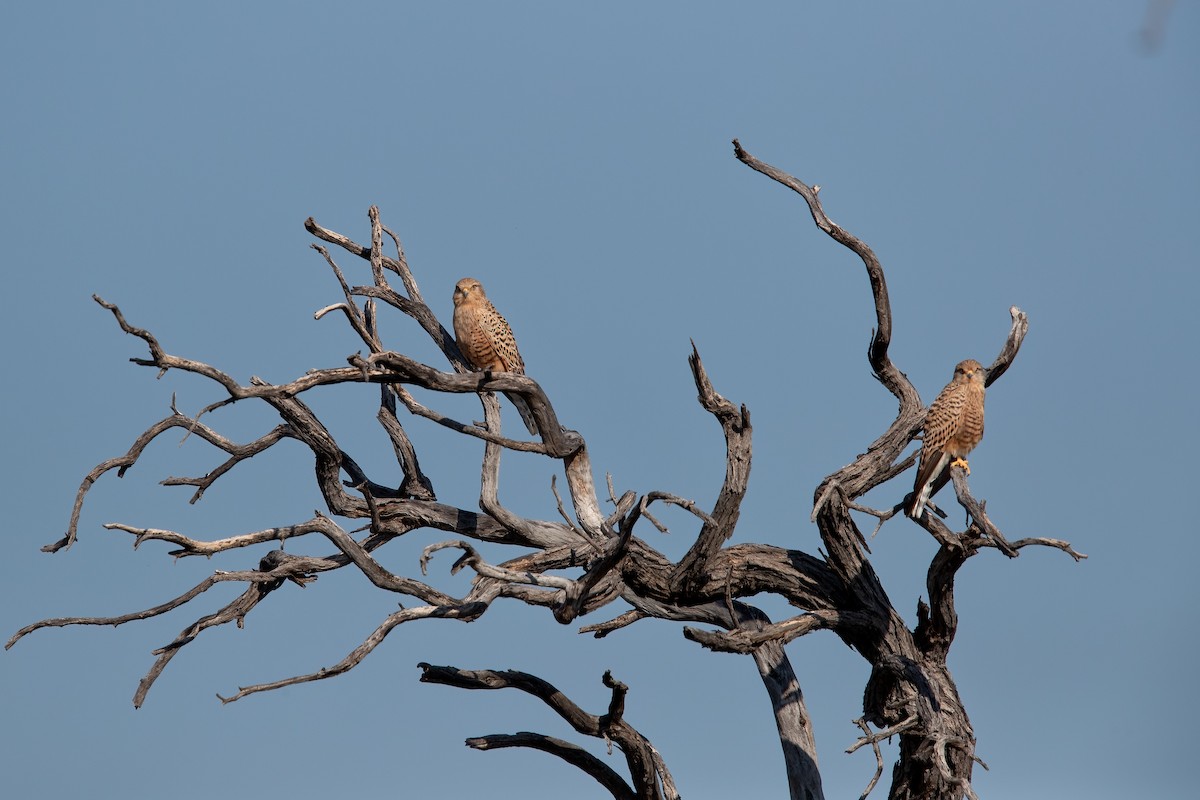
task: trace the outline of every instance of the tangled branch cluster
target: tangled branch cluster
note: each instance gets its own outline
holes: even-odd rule
[[[422,296],[398,238],[370,208],[371,244],[365,247],[308,219],[304,226],[315,238],[369,262],[372,283],[352,286],[324,244],[313,244],[337,279],[344,299],[316,312],[317,319],[339,311],[367,349],[350,357],[347,366],[313,370],[284,385],[253,379],[245,386],[211,365],[165,352],[153,334],[130,324],[117,306],[95,297],[125,332],[144,341],[150,356],[131,360],[147,367],[196,373],[219,385],[226,395],[191,418],[176,410],[144,431],[125,454],[96,465],[79,487],[66,536],[44,550],[68,549],[75,540],[83,500],[96,480],[113,469],[121,476],[159,435],[181,427],[229,454],[205,476],[167,479],[165,484],[195,486],[192,502],[239,464],[290,438],[308,447],[326,510],[305,521],[205,542],[181,533],[112,523],[104,527],[131,534],[135,547],[153,539],[168,542],[174,557],[208,556],[253,545],[276,544],[252,569],[216,573],[162,605],[121,616],[46,619],[21,629],[7,645],[40,628],[73,625],[117,625],[175,611],[220,582],[244,583],[244,593],[215,613],[199,617],[161,648],[133,698],[137,707],[173,657],[208,629],[242,620],[288,581],[304,586],[326,571],[352,567],[380,589],[416,601],[386,616],[363,642],[336,664],[312,672],[245,687],[221,700],[227,704],[256,693],[338,675],[357,666],[399,625],[427,619],[478,620],[501,597],[545,608],[563,625],[622,601],[623,612],[579,629],[600,638],[648,617],[683,622],[683,635],[708,649],[752,655],[773,705],[793,797],[823,797],[810,719],[783,645],[814,630],[831,630],[872,664],[857,747],[872,745],[881,776],[880,739],[899,735],[901,748],[892,797],[969,796],[975,739],[945,663],[957,626],[953,595],[955,575],[966,560],[991,547],[1013,557],[1026,546],[1051,546],[1083,559],[1064,541],[1034,537],[1008,541],[971,495],[962,470],[952,470],[956,496],[969,515],[967,528],[955,532],[935,513],[918,520],[940,546],[927,573],[928,602],[919,602],[917,627],[908,629],[868,561],[869,547],[851,512],[874,516],[880,526],[904,507],[903,498],[891,509],[869,509],[857,499],[913,465],[905,451],[920,432],[925,410],[914,387],[890,359],[891,313],[883,270],[869,247],[828,219],[813,188],[752,157],[735,141],[735,154],[743,163],[801,194],[819,228],[858,255],[868,271],[877,320],[867,357],[876,379],[898,399],[897,418],[854,462],[829,475],[816,488],[812,513],[825,549],[820,556],[764,544],[726,545],[737,524],[751,466],[752,428],[749,410],[716,393],[695,346],[689,359],[700,404],[719,422],[726,442],[726,475],[710,507],[658,490],[607,494],[613,510],[603,513],[583,435],[562,426],[549,399],[534,378],[508,373],[474,372]],[[520,672],[471,671],[421,664],[422,680],[471,689],[516,688],[543,700],[583,735],[602,737],[620,747],[630,768],[628,781],[578,746],[538,734],[495,735],[468,740],[477,749],[518,746],[542,749],[579,767],[620,798],[678,798],[664,761],[646,738],[623,721],[625,685],[604,674],[613,697],[606,714],[589,715],[540,678]],[[377,420],[392,443],[401,479],[397,488],[368,476],[303,400],[304,394],[337,383],[377,384],[381,395]],[[479,512],[441,503],[397,412],[397,408],[484,443]],[[504,507],[498,492],[500,456],[505,449],[538,454],[561,465],[570,512],[558,497],[562,521],[524,518]],[[414,319],[444,354],[449,372],[386,349],[376,324],[381,302]],[[210,411],[240,400],[260,400],[275,409],[282,423],[248,444],[233,443],[202,421]],[[661,528],[651,509],[656,503],[680,506],[696,516],[699,531],[686,554],[675,563],[636,535],[641,520]],[[392,573],[376,560],[374,551],[419,528],[445,531],[454,537],[425,547],[418,577]],[[482,401],[483,423],[459,421],[415,401],[411,385],[439,393],[477,394]],[[425,580],[429,558],[444,548],[461,552],[451,571],[469,568],[476,576],[464,597],[450,596]],[[501,430],[496,392],[519,394],[532,410],[539,433],[535,440],[509,438]],[[1014,307],[1010,332],[988,374],[993,382],[1008,369],[1027,331],[1027,317]],[[762,592],[782,597],[802,613],[775,622],[747,599]],[[334,549],[324,557],[295,556],[284,549],[288,539],[321,535]],[[498,565],[485,562],[471,541],[513,545],[521,554]],[[357,537],[334,522],[332,515],[365,521],[364,535]],[[385,234],[396,255],[384,254]]]

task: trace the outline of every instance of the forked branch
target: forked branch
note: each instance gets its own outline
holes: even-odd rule
[[[679,800],[671,778],[657,753],[646,738],[624,720],[624,705],[628,687],[612,677],[611,672],[604,672],[603,682],[612,692],[608,712],[597,716],[586,712],[550,683],[534,675],[520,671],[464,670],[447,666],[435,666],[423,662],[418,665],[422,672],[420,681],[476,690],[517,689],[538,698],[579,733],[615,743],[624,754],[631,776],[632,788],[612,772],[596,759],[579,758],[577,750],[544,748],[545,738],[535,734],[523,734],[520,740],[506,739],[496,740],[495,735],[468,740],[469,745],[485,749],[474,742],[495,746],[501,740],[509,746],[533,746],[563,758],[586,772],[619,797],[634,797],[640,800]]]

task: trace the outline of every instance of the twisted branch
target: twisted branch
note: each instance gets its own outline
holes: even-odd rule
[[[465,670],[447,666],[436,666],[423,662],[417,665],[422,671],[421,682],[439,684],[473,690],[518,689],[539,699],[581,734],[614,742],[625,756],[632,780],[632,788],[611,771],[593,772],[597,761],[577,758],[567,760],[607,786],[617,788],[613,797],[635,797],[641,800],[664,800],[659,782],[662,775],[662,785],[671,787],[672,794],[664,796],[666,800],[678,800],[672,781],[657,753],[646,738],[624,720],[624,705],[628,687],[613,678],[610,671],[604,672],[603,683],[612,693],[607,713],[595,716],[583,710],[549,682],[531,674],[519,671]],[[473,741],[485,741],[490,747],[495,740],[491,736]],[[513,744],[522,747],[535,740],[527,739]],[[547,752],[564,757],[564,751],[554,751],[540,747]]]
[[[210,627],[237,622],[288,579],[302,587],[325,571],[351,566],[379,589],[418,599],[422,605],[393,612],[337,664],[308,673],[240,688],[225,704],[255,693],[339,675],[357,666],[399,625],[422,619],[478,620],[501,597],[548,609],[559,623],[569,623],[621,598],[633,609],[578,630],[600,638],[648,617],[713,626],[716,630],[684,626],[684,636],[711,650],[752,655],[773,707],[793,798],[823,798],[814,742],[800,687],[782,646],[814,630],[831,629],[872,664],[857,748],[871,743],[879,766],[868,794],[883,772],[878,741],[901,734],[897,780],[945,797],[969,794],[974,737],[945,663],[957,626],[953,597],[956,573],[981,547],[996,547],[1012,558],[1023,546],[1053,546],[1081,560],[1068,543],[1040,537],[1007,542],[957,469],[946,472],[971,523],[959,533],[931,513],[919,522],[940,545],[927,573],[928,604],[918,603],[918,626],[908,630],[867,559],[870,549],[851,512],[877,518],[876,532],[900,507],[876,509],[858,502],[866,492],[904,473],[916,458],[904,452],[921,429],[926,412],[914,387],[890,359],[892,316],[883,269],[871,248],[828,218],[818,190],[752,157],[734,140],[736,158],[801,195],[817,227],[861,258],[871,287],[876,322],[866,356],[876,378],[899,401],[895,420],[864,452],[816,486],[812,514],[828,556],[757,544],[729,545],[748,485],[752,450],[750,413],[716,392],[693,343],[690,364],[699,402],[721,425],[726,445],[726,476],[710,512],[668,491],[616,493],[609,477],[610,514],[601,513],[586,441],[560,424],[549,398],[532,376],[470,371],[454,340],[424,301],[397,238],[371,206],[369,248],[307,220],[309,233],[368,262],[372,284],[353,285],[323,245],[312,245],[334,274],[342,299],[315,312],[318,320],[338,311],[366,348],[339,367],[316,369],[278,386],[253,377],[247,386],[207,364],[167,353],[152,334],[129,324],[117,306],[95,297],[125,332],[145,342],[150,357],[130,359],[139,365],[193,372],[215,382],[226,395],[189,418],[177,412],[147,428],[124,455],[95,466],[79,488],[66,537],[45,550],[67,549],[74,542],[83,499],[98,477],[115,468],[122,476],[153,439],[172,427],[182,427],[226,452],[229,458],[203,477],[168,477],[163,484],[196,486],[191,503],[237,464],[290,437],[307,447],[326,510],[307,522],[203,541],[172,531],[109,522],[105,527],[131,534],[135,548],[152,539],[171,543],[173,557],[216,554],[312,534],[326,537],[337,551],[323,558],[294,556],[273,549],[254,570],[216,573],[187,592],[159,606],[118,617],[48,619],[17,631],[8,646],[37,628],[82,624],[122,624],[175,610],[222,581],[245,582],[243,594],[215,613],[198,618],[162,649],[134,695],[137,706],[174,655]],[[539,734],[494,735],[467,740],[476,749],[522,746],[547,751],[585,771],[618,798],[676,798],[677,791],[658,751],[623,719],[627,687],[604,674],[612,695],[607,714],[589,715],[547,683],[526,673],[459,670],[422,664],[422,680],[469,688],[518,688],[542,699],[585,735],[605,737],[623,749],[631,776],[629,782],[574,745]],[[307,391],[342,383],[376,383],[382,392],[377,419],[395,453],[396,479],[374,481],[301,398]],[[411,416],[484,441],[478,512],[439,503],[397,410],[397,398]],[[500,458],[506,448],[562,461],[568,496],[551,485],[562,522],[524,518],[505,506],[500,490]],[[470,567],[476,576],[462,599],[383,567],[373,552],[396,538],[423,529],[451,532],[453,538],[426,545],[419,563],[423,575],[433,554],[447,548],[462,552],[449,571]],[[247,445],[234,443],[199,421],[204,414],[240,400],[261,400],[278,412],[282,424]],[[676,563],[633,534],[641,517],[667,531],[648,509],[656,502],[678,505],[696,517],[698,530],[689,551]],[[380,303],[412,317],[442,351],[451,371],[443,371],[386,348],[376,321]],[[440,393],[479,394],[484,422],[459,422],[415,401],[409,385]],[[540,442],[504,437],[494,391],[525,397],[536,418]],[[1025,314],[1013,306],[1009,337],[987,373],[990,385],[1010,367],[1029,328]],[[748,601],[758,593],[782,597],[803,612],[777,623]],[[531,552],[495,565],[482,559],[472,540],[533,548]],[[361,541],[331,520],[332,515],[364,520]],[[384,233],[395,245],[396,257],[384,254]],[[400,276],[404,292],[391,288],[388,273]],[[867,720],[883,730],[871,735]]]

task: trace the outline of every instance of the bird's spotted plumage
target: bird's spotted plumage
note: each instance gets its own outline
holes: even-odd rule
[[[525,367],[509,324],[489,300],[480,282],[473,278],[462,278],[456,285],[453,296],[454,307],[453,324],[458,347],[470,364],[480,370],[524,374]],[[531,434],[537,434],[537,428],[527,403],[518,395],[505,393],[517,409]]]
[[[907,513],[915,519],[919,518],[932,493],[936,482],[948,465],[962,466],[969,472],[969,467],[965,458],[982,439],[984,430],[984,407],[986,370],[976,361],[969,359],[959,363],[955,369],[954,377],[933,402],[926,417],[924,439],[913,494],[913,501]]]

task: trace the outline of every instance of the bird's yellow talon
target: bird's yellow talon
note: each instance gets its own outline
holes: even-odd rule
[[[964,459],[960,457],[955,459],[950,465],[951,467],[955,467],[955,466],[963,468],[968,476],[970,475],[970,468],[968,462]]]

